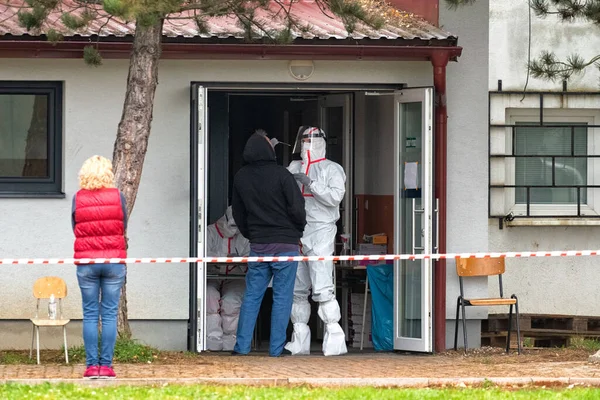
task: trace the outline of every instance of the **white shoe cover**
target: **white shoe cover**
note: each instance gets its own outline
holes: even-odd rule
[[[225,335],[224,333],[222,340],[222,350],[225,351],[233,351],[236,341],[236,335]]]
[[[335,356],[345,354],[347,353],[347,349],[345,339],[345,335],[340,325],[336,322],[337,323],[326,324],[325,331],[322,348],[324,356]]]
[[[208,337],[207,336],[206,343],[207,350],[212,351],[222,351],[223,349],[223,343],[222,338]]]
[[[341,317],[340,309],[337,300],[330,300],[325,302],[319,303],[318,314],[325,324],[325,331],[322,349],[325,356],[340,355],[347,353],[347,349],[345,339],[345,335],[341,327],[338,322]]]
[[[224,338],[227,335],[234,335],[234,337],[237,333],[237,329],[239,320],[239,315],[233,316],[224,315],[221,317],[222,325],[222,334]]]
[[[208,350],[213,351],[221,351],[223,346],[222,341],[223,332],[221,327],[222,325],[221,320],[221,316],[218,314],[208,314],[206,322],[207,334],[206,345]]]
[[[292,355],[310,355],[311,332],[307,324],[303,323],[293,323],[293,331],[291,341],[286,344],[284,348],[292,353]]]
[[[310,328],[307,326],[310,316],[311,309],[308,300],[298,302],[294,302],[292,306],[291,317],[291,321],[293,324],[293,331],[291,341],[286,344],[285,348],[293,354],[291,355],[306,355],[310,354],[311,335]]]

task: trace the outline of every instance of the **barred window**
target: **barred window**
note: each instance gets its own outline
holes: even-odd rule
[[[565,123],[555,123],[549,127],[542,127],[534,126],[530,123],[521,123],[517,122],[515,130],[515,163],[515,185],[520,186],[516,191],[516,204],[527,204],[528,200],[531,204],[575,204],[579,201],[586,205],[587,199],[587,189],[583,187],[579,189],[579,200],[578,199],[578,189],[572,186],[587,186],[587,162],[585,157],[578,157],[587,155],[587,127],[574,125],[569,126]]]
[[[574,93],[520,93],[490,92],[489,165],[489,217],[600,217],[600,96],[596,94]]]

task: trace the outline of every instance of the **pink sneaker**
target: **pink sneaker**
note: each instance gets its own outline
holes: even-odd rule
[[[103,379],[109,379],[116,378],[116,375],[112,367],[106,366],[100,366],[99,369],[98,378]]]
[[[100,368],[97,366],[91,366],[87,367],[84,373],[83,377],[87,379],[97,379],[99,376],[99,372]]]

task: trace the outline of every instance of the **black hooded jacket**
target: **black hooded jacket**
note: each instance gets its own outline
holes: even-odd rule
[[[266,138],[258,134],[253,134],[247,142],[243,154],[245,165],[239,170],[234,179],[232,195],[232,206],[233,216],[240,231],[251,243],[262,244],[278,243],[297,244],[302,236],[306,222],[306,216],[304,199],[297,183],[292,174],[283,167],[277,164],[274,149]]]

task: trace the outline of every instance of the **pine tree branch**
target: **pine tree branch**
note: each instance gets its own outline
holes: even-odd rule
[[[323,5],[323,0],[315,0],[315,2],[322,14],[331,19],[335,19],[335,17],[328,13],[328,10],[331,9],[324,4]]]
[[[108,15],[105,22],[100,26],[98,30],[97,37],[96,45],[98,48],[99,43],[100,35],[101,34],[103,29],[114,19],[114,16],[110,15]]]
[[[568,22],[577,19],[582,19],[594,22],[594,20],[600,20],[600,2],[597,0],[531,0],[531,6],[537,16],[542,17],[550,15],[557,15],[564,21]]]
[[[554,53],[545,51],[536,59],[530,62],[528,68],[534,77],[554,81],[558,79],[569,80],[573,75],[582,74],[584,70],[592,65],[598,66],[598,62],[600,62],[600,54],[586,61],[580,56],[576,54],[571,55],[564,61],[558,59]]]
[[[292,14],[292,7],[294,3],[293,1],[290,1],[288,6],[281,0],[274,0],[276,4],[280,5],[280,9],[276,14],[275,12],[275,17],[279,18],[280,11],[285,13],[285,18],[287,22],[287,29],[281,34],[288,36],[285,41],[291,41],[289,35],[293,27],[300,32],[307,32],[308,28],[300,25],[297,20]]]
[[[446,3],[449,9],[454,10],[456,10],[464,6],[466,6],[474,4],[477,0],[445,0]]]
[[[180,13],[193,10],[197,11],[201,11],[211,15],[224,15],[229,13],[230,9],[228,6],[229,2],[224,2],[224,6],[217,9],[211,9],[205,5],[198,3],[192,3],[184,5],[178,7],[175,13]]]
[[[257,29],[270,40],[276,39],[272,36],[272,32],[268,31],[265,26],[254,19],[254,8],[251,13],[245,8],[243,13],[237,9],[233,9],[233,14],[238,20],[242,28],[247,36],[246,39],[251,40],[253,39],[254,30],[253,27]]]

